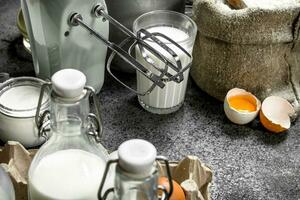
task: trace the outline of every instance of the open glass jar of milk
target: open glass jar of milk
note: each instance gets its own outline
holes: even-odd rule
[[[160,33],[165,35],[181,46],[183,48],[190,54],[192,53],[194,43],[197,31],[197,27],[194,21],[187,16],[183,14],[171,11],[154,11],[145,14],[136,19],[133,25],[133,29],[136,34],[140,29],[144,29],[151,33]],[[144,109],[153,113],[162,114],[168,114],[177,111],[182,105],[184,101],[188,79],[189,69],[185,70],[183,73],[183,80],[180,82],[172,81],[166,76],[162,78],[165,78],[165,87],[163,88],[156,87],[149,93],[145,95],[138,95],[139,102]],[[146,50],[143,52],[140,47],[136,47],[136,59],[139,61],[151,71],[159,75],[160,73],[155,67],[156,67],[163,69],[165,65],[162,61]],[[160,40],[177,54],[183,69],[192,63],[192,58],[187,56],[179,47],[159,35],[155,36]],[[137,91],[141,94],[148,90],[152,87],[153,83],[139,72],[137,72]],[[152,41],[146,40],[147,43],[157,50],[163,55],[169,59],[174,63],[177,60],[172,61],[172,55],[156,43]],[[155,66],[151,65],[145,58],[145,53],[155,64]],[[169,75],[175,75],[176,71],[169,70]]]
[[[96,114],[90,113],[90,99],[93,98],[93,104],[97,104],[95,92],[92,88],[85,86],[86,78],[82,72],[72,69],[67,69],[56,72],[52,77],[52,83],[47,84],[52,86],[50,105],[50,127],[52,135],[50,139],[39,149],[31,164],[29,171],[29,200],[51,200],[55,199],[66,200],[96,200],[98,190],[106,163],[108,155],[105,149],[101,144],[97,143],[101,132],[101,121],[98,115],[100,110],[96,107]],[[93,136],[98,135],[97,140],[89,135]]]
[[[35,118],[37,106],[42,85],[46,82],[38,78],[30,77],[19,77],[17,78],[11,78],[0,85],[0,138],[3,142],[12,141],[18,141],[27,148],[37,146],[42,144],[48,137],[48,132],[43,130],[47,129],[46,122],[44,128],[38,127],[35,122]],[[49,103],[48,92],[46,91],[42,102],[40,108],[41,111],[48,109]],[[0,78],[1,80],[1,73]]]

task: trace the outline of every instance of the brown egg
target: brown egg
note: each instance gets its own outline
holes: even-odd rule
[[[181,187],[176,181],[172,180],[173,186],[173,192],[170,198],[168,199],[171,200],[185,200],[185,195],[183,189]],[[167,177],[160,177],[158,181],[158,184],[165,187],[168,192],[169,190],[169,182]]]

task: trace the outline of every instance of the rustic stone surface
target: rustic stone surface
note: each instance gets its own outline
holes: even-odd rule
[[[102,116],[104,123],[104,136],[103,143],[111,151],[116,149],[123,141],[134,138],[147,139],[157,147],[159,154],[163,154],[173,160],[180,160],[187,155],[196,155],[214,171],[213,183],[211,191],[212,200],[300,200],[300,139],[299,135],[300,125],[299,120],[294,124],[288,133],[277,135],[268,134],[257,121],[245,126],[234,125],[227,120],[223,110],[223,104],[197,88],[194,82],[189,82],[184,106],[177,112],[171,115],[161,116],[154,115],[143,110],[139,105],[135,95],[121,86],[107,74],[103,89],[99,96],[102,107]],[[32,62],[21,46],[21,39],[15,23],[16,13],[19,6],[19,0],[0,0],[0,71],[10,72],[13,76],[34,75]],[[125,74],[120,74],[123,78],[127,78],[130,84],[134,84],[135,77]]]

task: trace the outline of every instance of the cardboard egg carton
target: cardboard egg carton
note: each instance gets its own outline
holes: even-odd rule
[[[212,180],[212,171],[202,163],[197,157],[193,156],[188,156],[180,162],[171,162],[170,165],[171,170],[172,178],[181,185],[184,190],[186,194],[186,200],[210,200],[209,190],[209,186]],[[0,163],[3,168],[7,171],[10,176],[13,183],[17,200],[28,200],[27,188],[28,172],[30,164],[37,150],[26,150],[20,143],[16,142],[9,142],[2,148],[0,148]],[[159,163],[159,170],[163,176],[165,172],[165,168],[164,164]]]
[[[27,194],[27,185],[28,173],[29,167],[33,157],[37,150],[26,150],[20,143],[16,142],[9,142],[1,149],[0,150],[0,163],[1,165],[6,171],[10,176],[13,184],[14,186],[16,198],[18,200],[26,200],[28,199]]]
[[[179,162],[175,161],[170,163],[170,168],[173,181],[174,180],[181,185],[184,191],[186,196],[186,200],[210,200],[210,196],[209,187],[212,181],[212,177],[213,175],[211,169],[206,166],[202,163],[198,157],[194,156],[188,156]],[[161,176],[166,176],[165,164],[159,163],[159,168]]]

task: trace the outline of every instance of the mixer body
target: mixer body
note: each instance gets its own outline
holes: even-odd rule
[[[107,52],[107,47],[80,27],[70,26],[68,20],[71,14],[75,12],[80,12],[85,21],[88,25],[98,31],[103,37],[108,38],[109,34],[109,22],[97,19],[91,15],[91,10],[95,4],[101,4],[106,10],[106,5],[104,0],[45,0],[21,0],[21,4],[30,41],[31,48],[35,72],[38,77],[45,79],[49,79],[54,73],[63,68],[74,68],[83,72],[87,77],[87,84],[93,87],[99,92],[104,82],[105,64],[105,60]]]

